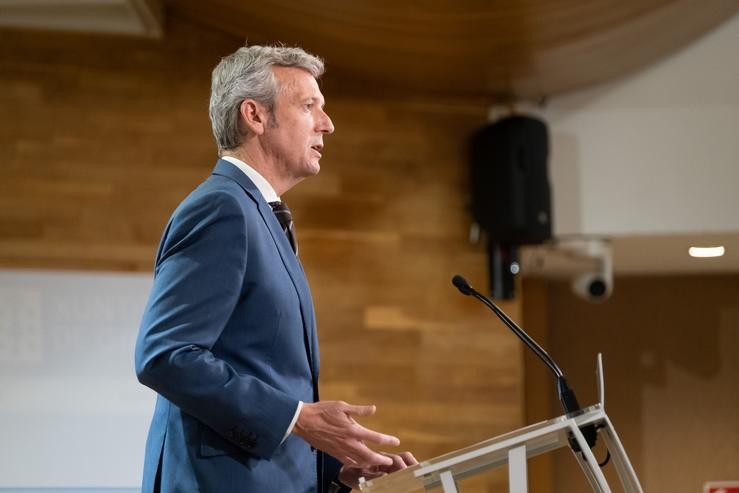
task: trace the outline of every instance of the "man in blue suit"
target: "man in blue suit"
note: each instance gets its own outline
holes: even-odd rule
[[[323,73],[323,61],[299,48],[249,46],[223,59],[213,72],[210,115],[220,157],[212,174],[178,206],[166,227],[157,253],[154,284],[142,321],[135,356],[138,379],[159,393],[146,447],[142,492],[321,492],[356,487],[359,476],[371,478],[416,463],[411,454],[375,453],[364,442],[397,447],[399,439],[361,427],[353,417],[373,415],[375,406],[358,406],[336,401],[318,401],[319,358],[313,302],[298,255],[291,216],[279,197],[300,181],[319,172],[324,136],[334,131],[316,80]]]

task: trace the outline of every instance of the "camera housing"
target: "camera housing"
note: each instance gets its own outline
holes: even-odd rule
[[[589,269],[576,274],[571,283],[573,292],[579,297],[587,301],[597,303],[602,302],[609,298],[612,292],[613,286],[612,249],[609,241],[602,238],[591,238],[583,241],[575,242],[569,245],[570,251],[583,258],[590,260],[591,265]]]
[[[573,235],[561,237],[541,245],[523,247],[521,258],[522,270],[527,276],[554,279],[569,279],[572,291],[577,297],[592,303],[602,303],[610,297],[614,289],[613,266],[613,256],[611,243],[608,238],[600,236]]]

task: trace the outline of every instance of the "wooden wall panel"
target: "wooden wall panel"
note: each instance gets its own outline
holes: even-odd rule
[[[613,297],[602,305],[590,304],[575,298],[566,282],[551,283],[548,287],[548,327],[551,352],[578,393],[579,402],[585,405],[596,401],[594,374],[596,352],[603,352],[607,411],[629,455],[645,491],[701,491],[705,480],[735,480],[739,472],[739,451],[736,446],[739,428],[736,411],[739,405],[739,277],[735,275],[616,278]],[[556,454],[554,462],[555,492],[585,492],[590,490],[576,463],[568,451]],[[562,412],[553,398],[551,413]],[[615,478],[612,464],[606,467],[607,476]]]
[[[470,132],[484,121],[486,109],[429,102],[333,98],[329,92],[327,109],[335,121],[337,133],[327,138],[321,174],[285,195],[295,215],[301,256],[312,285],[318,313],[322,358],[322,398],[377,404],[380,412],[366,424],[397,435],[422,460],[516,428],[521,424],[521,355],[519,342],[478,303],[457,293],[450,283],[453,273],[463,273],[480,288],[486,285],[484,248],[467,243],[465,140]],[[0,36],[0,248],[0,267],[150,271],[162,228],[177,203],[212,170],[216,157],[207,115],[210,70],[220,58],[242,43],[175,19],[162,42],[114,38],[1,31]],[[502,472],[469,482],[467,491],[494,491],[506,482]],[[519,316],[518,302],[501,304],[514,318]]]
[[[323,397],[378,403],[379,415],[367,423],[399,433],[404,445],[425,459],[520,426],[521,372],[520,349],[516,339],[479,304],[458,294],[449,281],[457,271],[467,275],[479,286],[485,286],[486,261],[482,248],[467,244],[465,138],[485,117],[476,109],[394,101],[328,100],[327,109],[338,130],[327,139],[321,174],[291,191],[285,197],[294,210],[304,261],[314,290],[321,333]],[[505,474],[493,474],[466,485],[469,491],[493,491],[505,482]],[[518,318],[518,304],[508,303],[504,306]]]
[[[186,24],[173,24],[167,42],[146,41],[112,37],[50,34],[14,31],[0,31],[0,110],[3,114],[0,131],[0,265],[20,267],[147,270],[152,266],[152,246],[157,242],[169,214],[186,193],[208,172],[214,160],[207,114],[207,105],[210,70],[222,55],[240,44],[230,37],[208,33]]]

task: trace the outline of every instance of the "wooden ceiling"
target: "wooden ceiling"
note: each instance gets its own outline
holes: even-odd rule
[[[513,100],[535,100],[608,80],[636,71],[685,46],[737,12],[739,4],[736,0],[436,0],[417,1],[359,0],[261,0],[257,2],[241,0],[165,0],[167,13],[246,39],[252,44],[278,41],[302,46],[326,59],[329,68],[324,82],[333,90],[356,94],[375,95],[430,96],[498,101]]]

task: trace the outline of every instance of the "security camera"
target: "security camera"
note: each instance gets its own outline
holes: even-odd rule
[[[586,272],[576,276],[572,282],[572,288],[575,294],[584,299],[591,302],[601,302],[607,299],[611,295],[613,284],[611,278],[602,272]]]
[[[576,251],[578,255],[590,260],[591,264],[589,269],[575,275],[571,283],[574,293],[587,301],[594,302],[602,302],[610,297],[613,287],[612,254],[610,244],[607,240],[595,238],[583,241],[570,248]]]
[[[602,302],[610,297],[614,286],[612,248],[609,238],[598,236],[571,235],[560,237],[544,245],[530,246],[522,251],[521,260],[521,268],[524,275],[552,279],[570,279],[573,292],[579,297],[587,301],[595,303]]]

